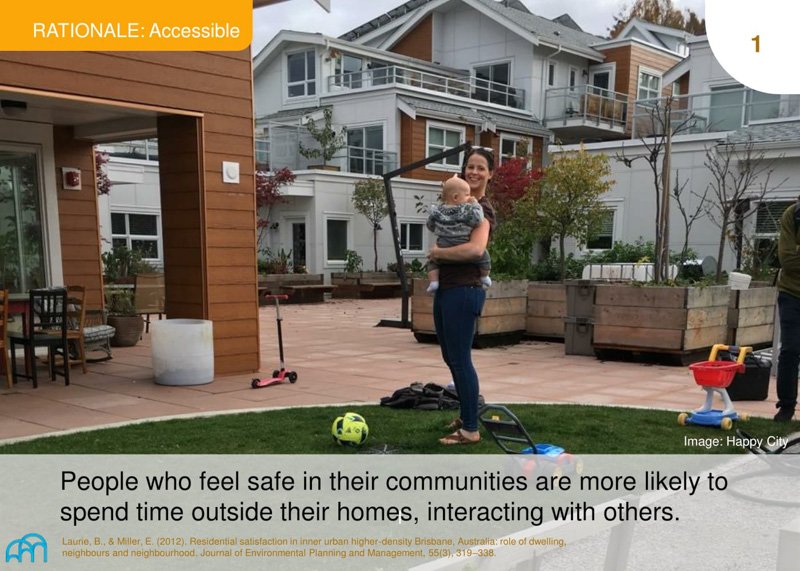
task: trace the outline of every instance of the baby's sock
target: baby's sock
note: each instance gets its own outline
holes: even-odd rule
[[[438,290],[439,286],[439,282],[437,281],[431,281],[429,285],[426,290],[428,293],[432,293]]]
[[[491,287],[492,283],[492,279],[488,276],[484,276],[480,278],[481,283],[485,286],[487,287]]]

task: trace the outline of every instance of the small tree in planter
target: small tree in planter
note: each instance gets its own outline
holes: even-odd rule
[[[323,124],[320,128],[314,119],[307,117],[306,129],[316,142],[319,148],[310,148],[306,147],[299,141],[299,153],[307,159],[317,159],[322,158],[324,168],[338,151],[346,146],[346,136],[347,128],[343,127],[338,131],[333,128],[332,121],[332,107],[325,107],[323,110]]]
[[[598,198],[611,189],[614,181],[609,178],[610,170],[608,159],[605,155],[591,155],[582,148],[577,152],[565,153],[557,157],[548,168],[541,185],[530,187],[526,196],[518,207],[519,215],[528,220],[527,224],[534,228],[541,236],[552,236],[558,238],[559,252],[560,280],[564,280],[566,276],[566,263],[565,240],[567,236],[575,238],[579,246],[585,244],[588,238],[597,231],[602,223],[606,208]]]
[[[378,271],[378,258],[377,245],[378,233],[381,229],[380,223],[388,214],[388,208],[385,191],[382,179],[371,178],[356,182],[352,200],[355,210],[367,218],[372,226],[373,232],[374,271]]]

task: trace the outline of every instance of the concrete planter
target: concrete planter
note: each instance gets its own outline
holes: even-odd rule
[[[527,291],[528,285],[527,280],[511,280],[509,281],[496,281],[486,292],[486,301],[481,315],[478,320],[476,334],[473,346],[478,348],[501,345],[518,344],[526,328]],[[436,336],[433,320],[433,296],[425,291],[429,283],[427,279],[413,279],[413,294],[411,300],[412,330],[416,339],[422,342],[435,342]]]

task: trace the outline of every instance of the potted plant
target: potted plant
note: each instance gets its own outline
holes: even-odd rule
[[[111,346],[122,347],[135,346],[141,337],[144,325],[143,319],[136,311],[133,299],[133,290],[127,289],[121,289],[106,293],[106,309],[108,313],[107,323],[115,328],[115,334],[111,341]]]
[[[338,167],[328,165],[328,163],[338,151],[346,146],[346,127],[343,127],[338,131],[333,128],[332,121],[332,110],[330,106],[323,109],[323,124],[320,128],[314,119],[307,117],[306,129],[313,139],[317,142],[318,148],[310,148],[306,147],[299,141],[299,153],[307,159],[317,159],[321,158],[323,162],[322,168],[330,170],[339,170]]]

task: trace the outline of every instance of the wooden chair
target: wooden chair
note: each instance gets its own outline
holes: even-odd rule
[[[150,318],[150,314],[158,314],[160,320],[165,311],[165,285],[163,273],[141,273],[136,276],[134,295],[134,303],[137,313],[144,316],[145,320],[145,332],[149,332]]]
[[[68,350],[71,341],[73,343],[75,351],[73,354],[78,358],[71,359],[70,365],[81,363],[83,372],[87,373],[87,366],[84,334],[86,314],[85,301],[86,292],[84,286],[69,286],[67,289],[67,329],[66,333]],[[61,351],[56,348],[55,350],[57,354],[61,355]],[[65,359],[68,357],[62,355]]]
[[[8,306],[9,292],[4,289],[0,291],[0,362],[3,366],[3,370],[6,377],[7,385],[10,389],[13,385],[10,362],[10,358],[8,354]]]
[[[55,380],[56,374],[61,374],[65,380],[65,385],[69,385],[69,355],[67,339],[67,290],[62,287],[52,289],[31,289],[30,294],[27,334],[17,333],[9,335],[12,366],[12,379],[15,384],[18,377],[31,378],[34,388],[38,387],[37,378],[35,352],[36,347],[48,347],[48,361],[51,380]],[[16,345],[21,345],[27,349],[26,354],[30,375],[17,373],[16,352]],[[55,352],[56,348],[60,348],[64,356],[63,368],[61,372],[56,371]]]

